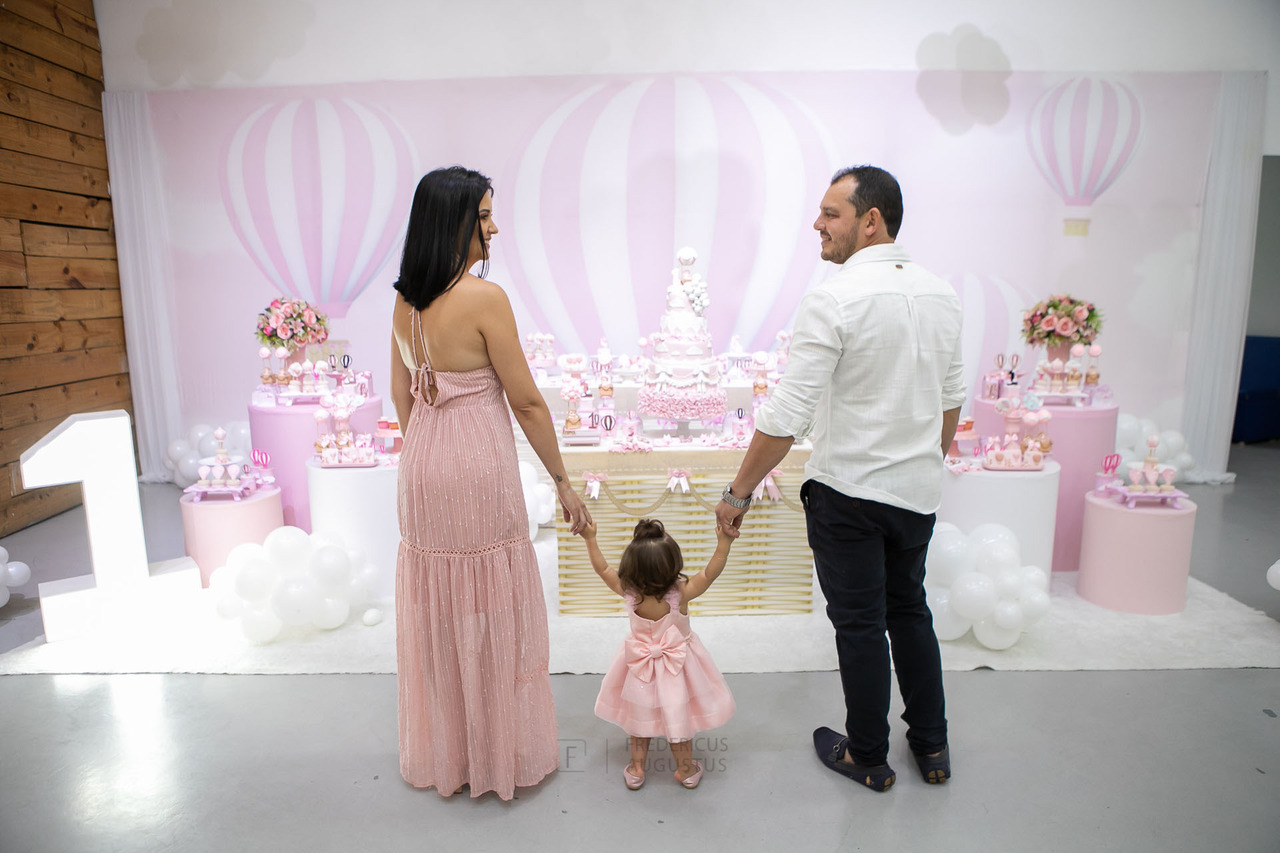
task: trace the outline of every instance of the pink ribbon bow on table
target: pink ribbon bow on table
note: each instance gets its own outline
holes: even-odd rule
[[[669,469],[669,481],[666,488],[674,493],[677,487],[681,488],[684,493],[688,493],[690,490],[688,479],[690,472],[686,470],[673,469]]]
[[[677,626],[671,624],[656,642],[649,642],[633,635],[629,636],[625,642],[626,664],[629,670],[636,678],[647,683],[652,681],[656,672],[656,667],[661,663],[671,675],[678,675],[682,669],[686,653],[687,641]]]
[[[584,472],[584,479],[586,484],[587,496],[592,499],[598,499],[600,487],[600,484],[608,479],[607,474],[596,474],[589,472]]]
[[[753,499],[758,501],[762,499],[763,494],[767,492],[770,499],[775,501],[780,500],[782,496],[780,490],[775,482],[774,477],[781,474],[781,469],[773,469],[764,479],[756,488],[753,494]]]

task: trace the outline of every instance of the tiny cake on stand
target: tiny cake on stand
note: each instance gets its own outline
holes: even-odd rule
[[[672,283],[668,286],[666,308],[661,317],[659,331],[650,336],[653,354],[638,395],[638,408],[643,415],[674,422],[709,422],[721,418],[727,410],[727,395],[721,383],[720,369],[712,347],[712,341],[703,312],[708,304],[705,281],[692,269],[697,257],[693,249],[686,247],[677,253],[678,268],[672,270]]]
[[[1005,397],[995,403],[996,412],[1004,417],[1004,435],[987,437],[983,444],[982,451],[983,458],[982,467],[988,470],[1009,471],[1033,471],[1042,469],[1051,445],[1043,426],[1051,417],[1050,413],[1041,407],[1041,403],[1034,393],[1028,392],[1025,398]]]

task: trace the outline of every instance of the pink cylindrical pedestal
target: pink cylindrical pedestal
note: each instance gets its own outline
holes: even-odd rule
[[[281,489],[285,523],[311,532],[306,462],[315,455],[314,446],[317,433],[315,414],[319,405],[265,406],[249,405],[249,418],[253,448],[268,451],[276,483]],[[382,413],[382,398],[375,393],[349,418],[353,432],[374,434],[377,428],[377,422]]]
[[[1114,452],[1118,406],[1055,406],[1045,406],[1053,414],[1046,430],[1052,442],[1051,458],[1061,465],[1052,570],[1057,571],[1075,571],[1079,567],[1081,534],[1084,510],[1084,496],[1094,488],[1096,474],[1104,456]],[[975,431],[981,436],[999,435],[1004,425],[1003,417],[995,412],[995,401],[978,399],[973,404]]]
[[[239,501],[222,498],[206,498],[198,502],[189,494],[182,496],[180,503],[187,554],[195,561],[199,568],[203,586],[207,587],[211,573],[223,565],[229,552],[238,545],[246,543],[261,544],[272,530],[284,525],[281,489],[268,486]]]
[[[1178,509],[1167,506],[1141,504],[1130,510],[1115,497],[1100,497],[1091,493],[1085,497],[1084,523],[1077,590],[1082,598],[1107,609],[1137,614],[1162,615],[1181,612],[1185,608],[1187,580],[1189,575],[1196,506],[1192,501],[1182,498]]]

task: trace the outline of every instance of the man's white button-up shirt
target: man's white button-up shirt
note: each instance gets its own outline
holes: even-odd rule
[[[812,437],[813,449],[805,475],[852,497],[863,498],[925,514],[936,512],[940,501],[942,469],[942,412],[961,406],[966,397],[961,354],[961,303],[950,284],[911,262],[906,252],[895,244],[877,244],[858,251],[831,276],[804,296],[798,310],[785,373],[757,417],[756,428],[769,436]]]

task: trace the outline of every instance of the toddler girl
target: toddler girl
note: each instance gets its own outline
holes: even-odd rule
[[[651,737],[665,737],[677,762],[675,777],[685,788],[697,788],[703,774],[702,764],[691,757],[693,734],[720,726],[732,717],[736,706],[726,682],[696,634],[690,628],[686,604],[706,591],[724,568],[732,540],[717,527],[717,548],[706,568],[691,579],[685,577],[680,549],[658,520],[642,519],[634,529],[633,539],[622,554],[617,573],[609,567],[597,545],[595,524],[588,521],[582,532],[593,568],[610,589],[623,597],[630,612],[630,633],[604,678],[595,708],[596,715],[620,726],[630,737],[630,764],[623,770],[627,788],[637,790],[644,784],[646,759]]]

